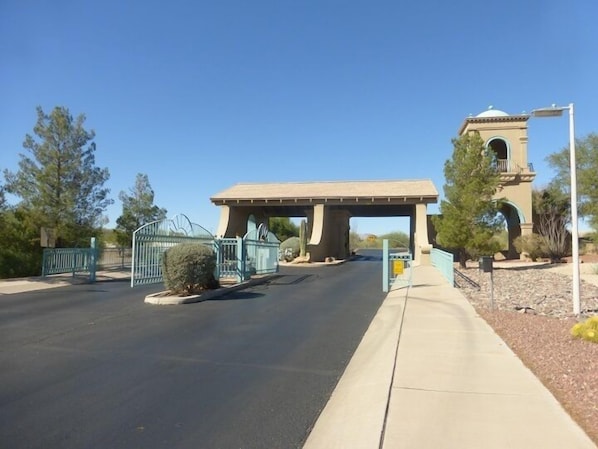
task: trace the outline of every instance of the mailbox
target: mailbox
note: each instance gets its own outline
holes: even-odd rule
[[[484,272],[492,272],[493,268],[493,258],[490,256],[481,256],[479,260],[479,269]]]

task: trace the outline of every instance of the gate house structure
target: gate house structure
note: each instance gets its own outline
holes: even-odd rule
[[[403,216],[410,217],[410,249],[416,264],[428,264],[431,246],[428,240],[427,205],[438,201],[438,193],[431,180],[393,180],[389,181],[311,182],[248,184],[237,184],[211,197],[211,201],[222,209],[217,233],[219,237],[243,236],[256,223],[267,223],[270,217],[307,217],[308,249],[311,261],[323,261],[328,257],[343,259],[350,255],[349,238],[349,221],[351,217],[380,217]]]

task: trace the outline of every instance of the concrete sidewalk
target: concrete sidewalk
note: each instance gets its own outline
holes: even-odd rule
[[[89,283],[89,275],[78,275],[74,276],[70,273],[65,273],[61,274],[51,275],[44,277],[35,277],[4,279],[0,280],[0,296],[24,292],[48,289],[76,284],[82,284]],[[117,269],[113,270],[105,270],[96,272],[96,282],[106,281],[123,280],[130,279],[130,269]]]
[[[308,449],[354,448],[461,449],[495,448],[596,449],[595,445],[562,408],[553,396],[479,316],[461,293],[446,282],[434,267],[415,267],[413,287],[390,292],[370,326],[304,446]]]

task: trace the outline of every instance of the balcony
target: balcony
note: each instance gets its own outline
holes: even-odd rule
[[[535,177],[535,173],[533,169],[533,164],[529,163],[525,170],[512,160],[506,159],[497,159],[495,161],[497,170],[500,174],[500,181],[504,183],[511,182],[531,182]]]

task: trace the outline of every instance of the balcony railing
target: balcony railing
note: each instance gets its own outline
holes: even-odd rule
[[[501,173],[520,173],[524,170],[517,164],[513,161],[508,159],[496,159],[496,166],[497,170]],[[533,173],[534,171],[532,163],[528,163],[527,166],[529,172]]]

